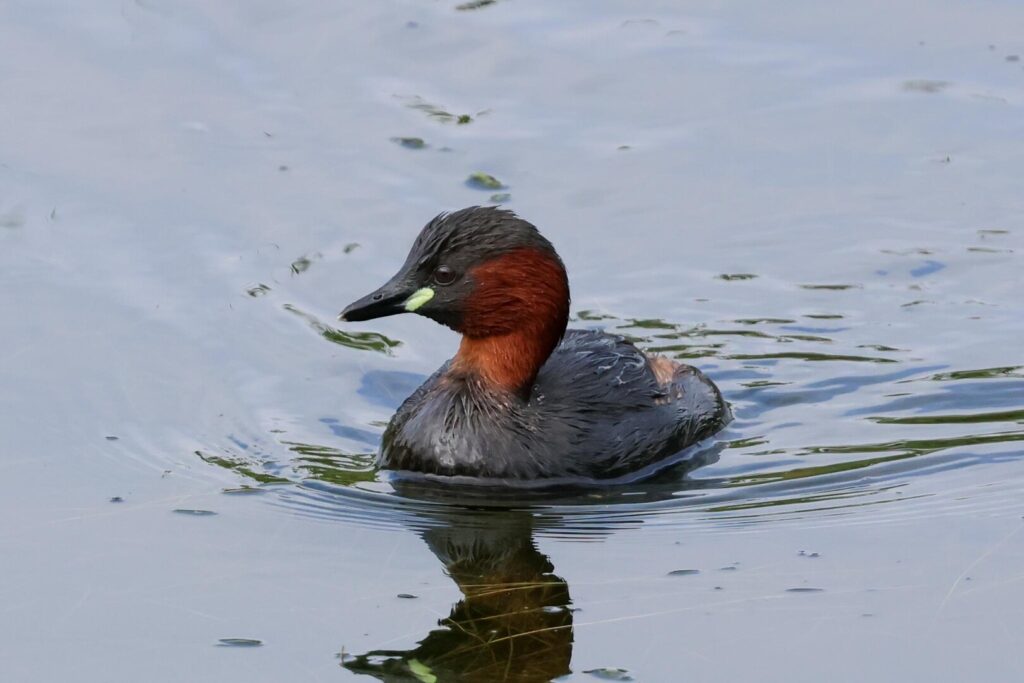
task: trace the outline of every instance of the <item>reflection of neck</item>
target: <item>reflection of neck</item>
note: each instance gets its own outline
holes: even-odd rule
[[[537,551],[528,524],[503,525],[499,520],[493,528],[437,528],[425,532],[424,537],[464,596],[441,624],[451,629],[444,637],[437,631],[437,645],[445,648],[448,655],[478,664],[466,670],[475,670],[485,662],[493,677],[485,670],[475,680],[505,680],[505,672],[539,672],[539,677],[512,678],[518,680],[548,680],[568,673],[572,650],[572,616],[568,583],[552,573],[554,568],[548,557]]]
[[[553,568],[547,558],[531,546],[506,555],[499,564],[467,562],[458,562],[446,567],[449,574],[459,587],[465,598],[453,611],[450,619],[459,620],[459,616],[486,616],[500,622],[510,634],[524,632],[544,621],[548,627],[559,625],[567,627],[571,624],[571,613],[566,610],[563,615],[555,611],[556,619],[544,608],[565,607],[570,603],[568,586],[564,580],[551,573]]]
[[[439,681],[457,680],[472,683],[490,683],[494,681],[548,681],[570,673],[573,641],[571,602],[567,582],[553,574],[552,562],[536,548],[532,535],[532,519],[527,515],[498,513],[484,520],[476,519],[430,528],[422,536],[465,597],[453,606],[450,615],[439,622],[441,628],[433,630],[410,651],[377,650],[346,660],[343,665],[351,671],[370,674],[388,681],[395,672],[406,672],[413,663]]]

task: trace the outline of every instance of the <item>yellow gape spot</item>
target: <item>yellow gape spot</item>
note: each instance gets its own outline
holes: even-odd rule
[[[434,290],[428,287],[419,289],[415,292],[405,301],[404,306],[405,310],[409,312],[414,312],[433,298],[434,294]]]

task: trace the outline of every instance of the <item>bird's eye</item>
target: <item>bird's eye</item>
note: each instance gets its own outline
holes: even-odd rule
[[[439,285],[443,286],[452,284],[456,279],[456,272],[447,266],[442,265],[435,270],[433,276],[433,280]]]

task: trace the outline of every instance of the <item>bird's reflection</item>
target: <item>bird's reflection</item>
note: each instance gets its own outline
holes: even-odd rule
[[[531,514],[521,511],[490,511],[479,515],[451,517],[442,521],[442,525],[423,531],[422,536],[464,596],[453,607],[450,614],[411,651],[377,650],[343,660],[343,666],[354,672],[368,674],[386,681],[413,681],[431,683],[455,680],[473,682],[517,681],[521,682],[546,681],[569,673],[573,640],[571,602],[567,582],[554,574],[552,562],[535,547]]]
[[[686,452],[686,458],[638,484],[586,490],[498,490],[481,487],[443,486],[435,482],[398,478],[391,481],[402,500],[430,503],[430,507],[417,507],[405,524],[417,530],[459,588],[463,596],[446,617],[411,650],[377,650],[343,658],[342,665],[353,672],[371,675],[385,681],[417,683],[474,682],[545,682],[569,673],[573,644],[573,616],[568,583],[554,573],[553,562],[536,548],[534,534],[573,528],[579,534],[593,539],[643,523],[640,515],[604,515],[600,523],[583,524],[567,510],[622,501],[622,509],[677,498],[680,488],[699,488],[685,479],[690,470],[716,461],[725,443],[717,442]]]

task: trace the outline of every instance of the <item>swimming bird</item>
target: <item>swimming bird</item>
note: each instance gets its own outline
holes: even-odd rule
[[[673,457],[691,445],[716,433],[730,420],[730,411],[717,387],[697,369],[661,356],[646,354],[625,338],[597,330],[566,330],[571,306],[567,271],[553,246],[534,226],[511,211],[495,207],[472,207],[436,216],[421,230],[400,270],[380,288],[346,307],[339,317],[343,321],[364,321],[407,312],[429,318],[463,335],[457,353],[401,404],[384,432],[377,464],[383,468],[434,476],[539,483],[568,481],[601,483],[643,476],[675,461]]]

